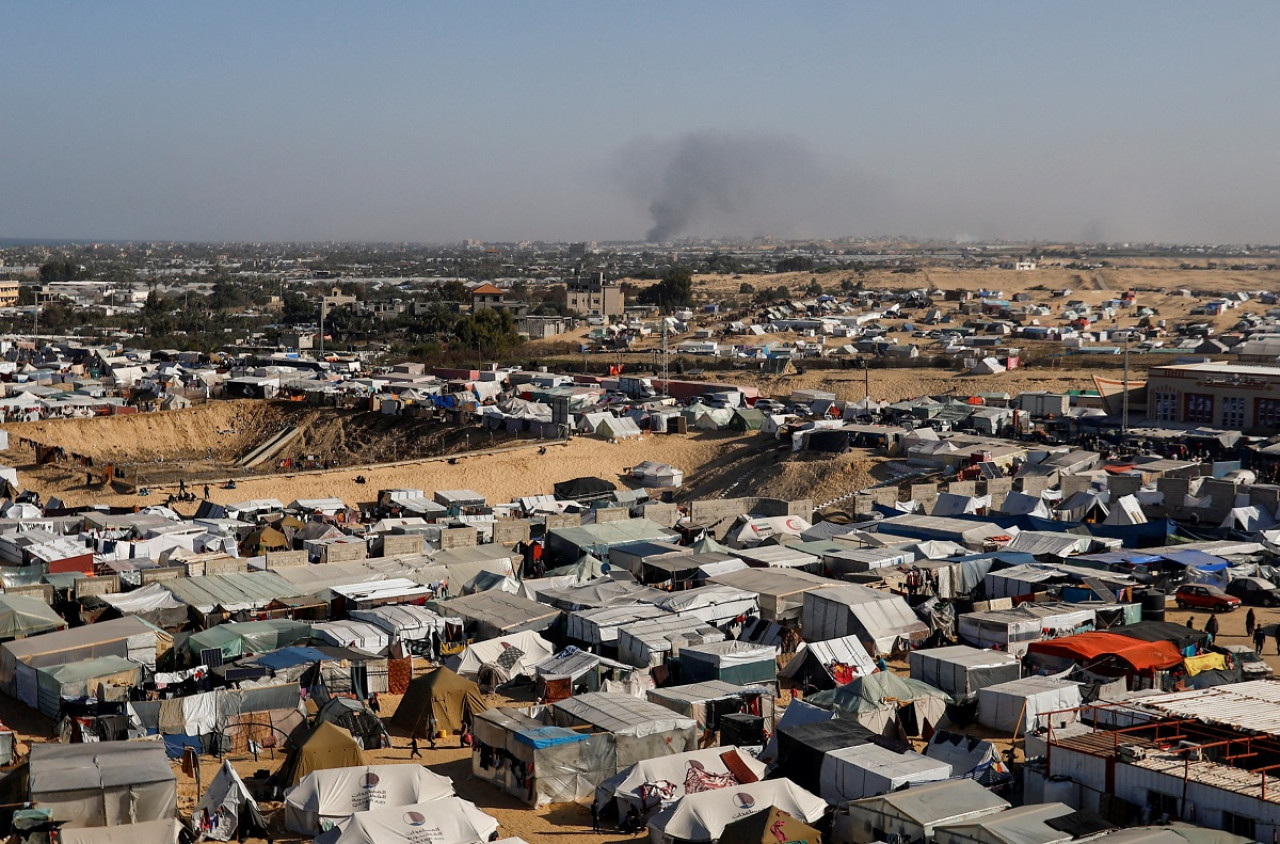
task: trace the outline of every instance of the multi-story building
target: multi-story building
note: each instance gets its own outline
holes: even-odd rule
[[[597,272],[582,276],[577,276],[567,282],[567,308],[574,314],[586,316],[619,317],[623,315],[624,299],[622,291],[616,282],[606,282],[602,273]]]
[[[0,307],[14,307],[18,305],[20,282],[17,280],[0,280]]]
[[[1147,397],[1147,418],[1155,422],[1171,422],[1202,425],[1232,430],[1280,429],[1280,366],[1204,363],[1155,367],[1148,372]]]

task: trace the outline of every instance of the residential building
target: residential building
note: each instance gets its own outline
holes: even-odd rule
[[[1203,363],[1154,367],[1149,371],[1147,389],[1147,417],[1154,422],[1173,422],[1216,427],[1231,430],[1280,429],[1280,366]]]
[[[607,282],[602,273],[592,273],[585,276],[577,276],[567,282],[567,307],[571,312],[581,316],[619,317],[623,315],[623,294],[616,282]]]

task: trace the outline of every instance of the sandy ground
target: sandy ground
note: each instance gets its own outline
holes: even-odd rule
[[[1061,392],[1072,389],[1094,389],[1093,370],[1080,368],[1035,367],[982,376],[962,374],[951,370],[934,368],[892,369],[870,369],[870,395],[876,401],[896,401],[928,395],[949,395],[965,397],[980,393],[1008,393],[1012,395],[1027,391]],[[785,396],[796,389],[815,389],[833,392],[842,400],[861,400],[866,394],[865,373],[861,370],[825,370],[813,369],[801,374],[770,376],[748,371],[726,374],[725,380],[755,386],[768,393]],[[1117,377],[1103,373],[1107,377]]]

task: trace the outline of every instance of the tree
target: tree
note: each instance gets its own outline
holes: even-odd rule
[[[686,307],[692,303],[693,285],[692,273],[686,268],[681,266],[672,266],[658,284],[652,285],[640,291],[637,300],[640,304],[658,305],[663,308]]]
[[[39,278],[42,283],[57,281],[67,281],[83,279],[88,277],[89,273],[79,262],[73,259],[64,257],[59,259],[51,259],[42,264],[39,269]]]
[[[492,356],[500,356],[519,343],[521,339],[516,330],[514,318],[509,310],[501,309],[483,308],[459,320],[455,329],[460,349],[478,349],[480,353]]]
[[[739,293],[745,295],[751,295],[755,293],[755,287],[751,283],[743,282],[739,288]]]
[[[806,286],[805,291],[806,295],[816,296],[823,294],[823,288],[816,278],[811,280],[809,284]]]

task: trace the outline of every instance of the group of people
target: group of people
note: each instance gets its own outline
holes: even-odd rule
[[[1246,614],[1245,623],[1245,635],[1252,640],[1255,652],[1261,656],[1265,647],[1267,636],[1266,627],[1259,623],[1254,609],[1250,608]],[[1208,635],[1208,644],[1212,645],[1219,634],[1220,624],[1217,615],[1211,613],[1203,628],[1204,632]],[[1280,655],[1280,624],[1273,627],[1273,634],[1277,655]],[[1195,616],[1188,616],[1185,624],[1188,629],[1196,629]]]

